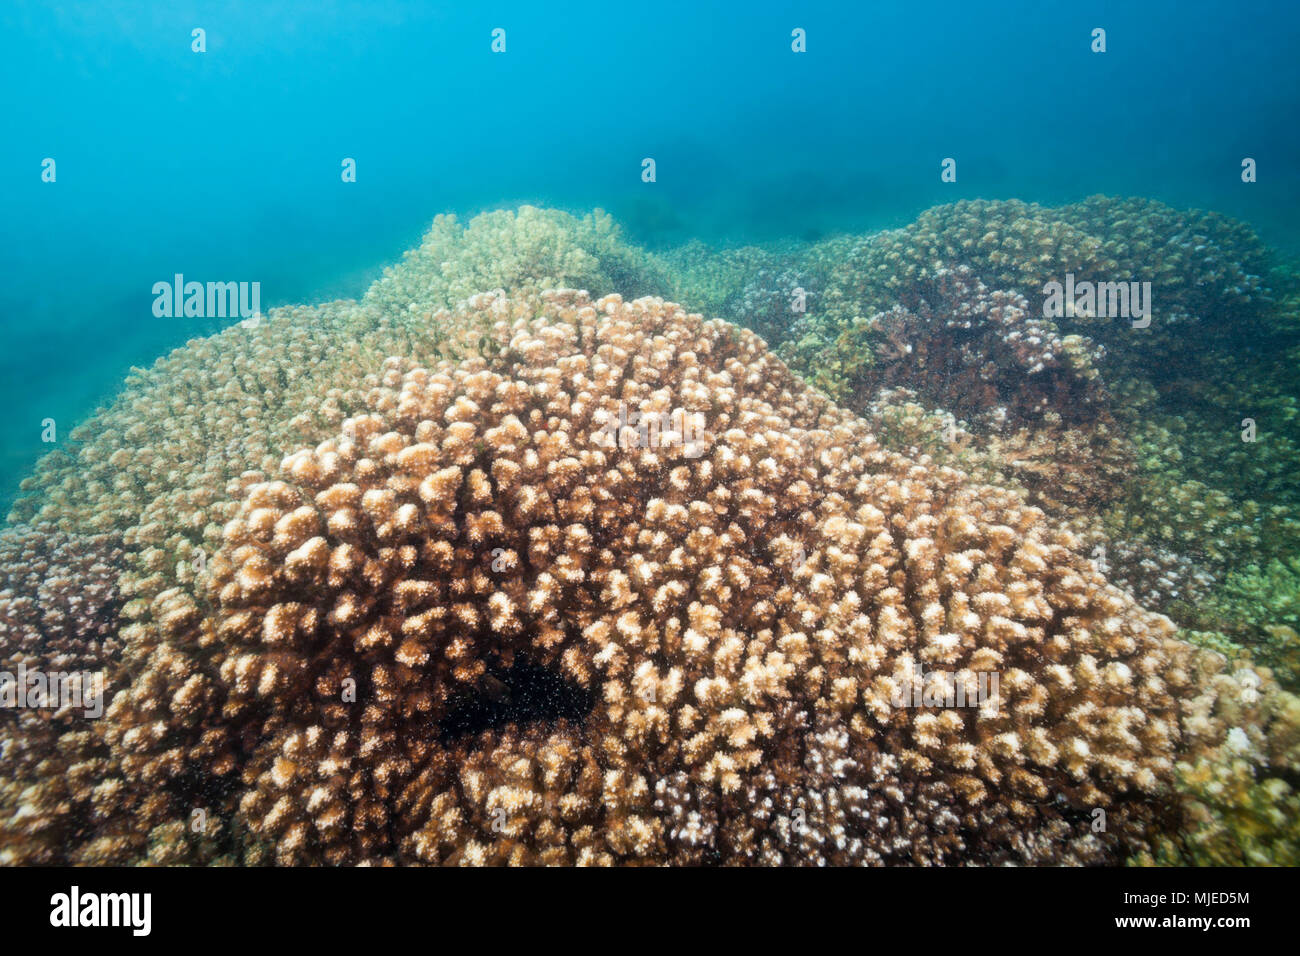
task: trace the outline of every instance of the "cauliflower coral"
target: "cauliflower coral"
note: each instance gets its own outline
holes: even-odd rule
[[[1106,862],[1149,850],[1163,813],[1175,813],[1175,762],[1187,745],[1221,746],[1230,728],[1215,716],[1232,679],[1207,680],[1215,657],[1174,639],[1174,628],[1112,587],[1019,494],[973,483],[958,472],[884,451],[861,421],[802,384],[752,334],[662,301],[555,291],[536,298],[485,294],[434,321],[484,328],[495,346],[480,357],[422,365],[394,358],[333,438],[288,454],[272,479],[237,481],[219,549],[192,582],[163,591],[124,635],[139,669],[111,706],[98,743],[115,769],[94,787],[97,821],[70,859],[311,863],[893,863]],[[975,693],[979,675],[999,674],[995,692],[965,708],[910,707],[906,688],[938,671]],[[693,448],[679,431],[609,433],[606,423],[632,412],[698,425]]]

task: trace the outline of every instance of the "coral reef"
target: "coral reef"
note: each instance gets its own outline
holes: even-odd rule
[[[1300,797],[1295,793],[1293,773],[1284,778],[1267,774],[1267,766],[1294,766],[1300,755],[1300,700],[1291,695],[1269,696],[1259,694],[1251,671],[1223,672],[1212,678],[1220,691],[1216,703],[1221,719],[1235,726],[1219,745],[1177,764],[1177,785],[1187,809],[1187,820],[1180,830],[1160,835],[1152,850],[1139,853],[1131,862],[1141,864],[1216,866],[1295,866],[1300,860]],[[1248,725],[1267,729],[1262,739],[1238,728]],[[1193,712],[1207,707],[1208,697],[1191,703]]]
[[[107,832],[90,838],[81,857],[310,862],[593,863],[1100,862],[1155,849],[1180,753],[1221,746],[1234,729],[1265,750],[1271,739],[1241,714],[1220,715],[1229,685],[1195,677],[1215,664],[1110,585],[1019,494],[970,483],[960,472],[885,452],[862,422],[804,386],[751,335],[663,302],[557,292],[538,299],[485,294],[437,322],[490,328],[497,347],[485,356],[420,366],[394,358],[335,437],[286,456],[275,480],[239,480],[219,550],[194,581],[159,593],[123,636],[142,668],[111,706],[102,736],[121,768],[97,807]],[[978,673],[1000,673],[1001,689],[969,710],[897,706],[920,671],[938,668],[973,688]],[[573,691],[566,715],[536,720],[515,668]],[[606,425],[622,406],[676,423],[649,441],[628,427],[611,440]],[[196,808],[223,826],[193,842],[182,837]],[[1087,813],[1106,808],[1111,826],[1094,834]],[[699,416],[694,455],[687,415]]]
[[[801,322],[820,294],[819,285],[815,277],[790,269],[777,269],[761,268],[755,272],[738,292],[723,303],[721,314],[726,315],[733,321],[756,332],[774,349],[791,335],[798,335]]]
[[[463,227],[453,215],[439,215],[416,249],[408,251],[399,265],[388,268],[367,292],[363,303],[390,311],[423,313],[456,306],[474,294],[500,288],[521,292],[563,287],[581,288],[596,294],[616,291],[634,295],[662,294],[668,291],[671,281],[644,253],[624,243],[615,222],[600,210],[579,219],[557,210],[522,205],[517,211],[505,210],[480,214]]]
[[[855,342],[851,365],[837,362],[838,348],[818,360],[811,381],[855,410],[868,408],[882,390],[909,388],[923,405],[957,416],[978,440],[991,444],[1006,477],[1034,493],[1037,502],[1060,514],[1070,506],[1099,507],[1118,496],[1132,464],[1133,450],[1116,425],[1095,364],[1103,353],[1082,336],[1062,336],[1050,320],[1032,317],[1023,296],[988,290],[965,265],[954,269],[937,268],[907,296],[906,305],[897,305],[851,327],[840,337]]]
[[[118,648],[117,615],[121,604],[115,588],[125,553],[112,535],[83,536],[66,534],[50,527],[11,526],[0,531],[0,670],[13,671],[21,659],[55,670],[78,670],[96,666],[100,661],[114,657]]]
[[[50,696],[40,706],[16,707],[13,699],[0,708],[0,750],[5,770],[0,786],[0,863],[48,863],[64,859],[69,848],[79,846],[92,827],[97,783],[109,766],[99,740],[75,705],[87,702],[93,690],[84,677],[89,671],[104,674],[103,694],[111,693],[120,651],[117,580],[124,553],[112,535],[72,536],[53,528],[14,526],[0,531],[0,671],[11,681],[25,668],[50,676],[80,674],[78,701],[65,700],[51,682],[41,692]]]
[[[677,301],[690,302],[704,314],[723,315],[724,304],[736,297],[758,271],[778,268],[778,253],[758,246],[717,249],[699,240],[692,240],[679,247],[653,254],[653,260],[670,279],[672,297]],[[786,250],[782,259],[788,259],[793,250]]]
[[[961,450],[961,464],[1002,485],[1026,488],[1032,502],[1078,531],[1090,550],[1106,549],[1113,578],[1190,629],[1243,636],[1235,621],[1212,596],[1228,575],[1255,562],[1286,559],[1300,551],[1300,493],[1293,464],[1300,445],[1300,414],[1293,392],[1294,354],[1300,354],[1296,277],[1271,266],[1267,252],[1248,227],[1211,213],[1177,211],[1156,202],[1095,197],[1057,210],[1022,202],[961,202],[929,210],[905,228],[804,252],[798,260],[803,268],[821,261],[829,278],[817,306],[779,351],[809,381],[855,410],[870,415],[881,389],[907,388],[925,409],[959,419],[981,451]],[[1151,281],[1155,318],[1148,329],[1083,314],[1041,320],[1044,284],[1068,273],[1080,281]],[[1013,351],[1007,347],[1011,326],[987,321],[976,282],[1007,291],[1026,330]],[[1046,376],[1024,361],[1023,344],[1033,340],[1065,368]],[[1018,417],[1018,428],[991,428],[991,418],[1035,402],[1043,413]],[[964,288],[952,288],[951,275],[964,276]],[[1070,362],[1059,362],[1068,342]],[[1289,666],[1277,672],[1290,683]]]
[[[1295,412],[1284,365],[1298,345],[1294,294],[1244,226],[1151,203],[1098,198],[1056,210],[1015,202],[940,206],[901,231],[801,245],[647,255],[624,242],[609,218],[535,209],[436,220],[423,242],[356,301],[270,310],[265,322],[194,341],[142,371],[29,478],[0,539],[0,644],[5,660],[103,670],[116,697],[101,721],[31,710],[6,715],[0,748],[13,770],[0,789],[0,863],[797,863],[1261,863],[1293,860],[1298,727],[1295,644]],[[1165,313],[1139,347],[1127,323],[1041,319],[1041,284],[1069,270],[1081,277],[1155,279]],[[1001,678],[989,698],[961,708],[908,695],[937,671],[974,695],[982,675]],[[649,297],[671,291],[758,334]],[[1267,441],[1242,443],[1237,402],[1250,406]],[[1192,363],[1171,361],[1191,339],[1205,343]],[[808,293],[805,314],[789,308],[796,286]]]
[[[1262,278],[1268,267],[1264,247],[1249,228],[1213,213],[1178,211],[1155,201],[1098,197],[1054,209],[1020,201],[963,201],[927,210],[908,226],[862,238],[846,250],[839,240],[829,243],[823,258],[834,259],[821,316],[829,332],[821,332],[821,339],[830,341],[838,330],[904,300],[939,269],[965,265],[990,287],[1015,291],[1026,297],[1034,314],[1042,314],[1043,285],[1071,273],[1080,281],[1150,281],[1157,290],[1161,319],[1152,335],[1172,325],[1178,332],[1199,334],[1211,327],[1225,327],[1250,315],[1269,297]],[[1101,322],[1080,315],[1069,332],[1083,331],[1107,345],[1117,340],[1127,348],[1125,322]],[[794,367],[800,370],[800,350],[796,349]]]
[[[757,332],[773,350],[788,340],[803,338],[810,321],[819,308],[823,289],[829,280],[831,267],[853,242],[852,237],[838,236],[812,244],[784,241],[764,246],[714,249],[698,241],[653,256],[651,261],[670,277],[672,297],[707,314],[725,316],[727,320]]]
[[[1300,685],[1300,556],[1282,560],[1275,559],[1262,566],[1250,565],[1229,575],[1203,612],[1205,623],[1217,626],[1250,652],[1258,662],[1270,668],[1286,686]]]

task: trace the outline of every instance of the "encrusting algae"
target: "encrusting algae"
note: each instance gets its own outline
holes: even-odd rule
[[[906,375],[883,375],[860,417],[804,383],[751,332],[663,300],[558,289],[575,269],[600,283],[659,281],[604,222],[523,210],[476,220],[462,233],[441,219],[421,252],[379,280],[364,302],[275,310],[259,330],[232,329],[172,353],[79,431],[80,450],[44,462],[14,513],[47,535],[97,534],[119,578],[103,599],[122,620],[112,639],[88,632],[77,651],[99,659],[113,698],[104,718],[37,735],[7,723],[0,749],[30,753],[0,787],[0,859],[7,863],[844,864],[1284,862],[1296,853],[1286,816],[1300,743],[1300,706],[1268,671],[1187,642],[1169,619],[1144,609],[1089,559],[1090,539],[1012,486],[988,483],[998,464],[967,470],[882,446],[879,425],[913,438],[937,427],[970,435],[935,407],[958,396],[904,391]],[[1023,366],[1052,348],[1061,380],[1103,410],[1110,396],[1090,372],[1093,354],[1042,331],[1039,343],[1007,354]],[[1021,326],[1025,303],[960,271],[942,272],[983,330]],[[968,707],[908,707],[909,688],[938,671],[969,689],[998,674],[995,694]],[[1052,420],[1051,389],[1015,396],[1007,415],[1035,430],[1080,428],[1095,448],[1098,418]],[[904,330],[948,318],[916,302],[891,318]],[[6,661],[31,639],[0,628]],[[22,583],[0,594],[6,614],[21,601]],[[522,250],[493,284],[501,249]],[[668,422],[656,433],[607,423]],[[1112,479],[1099,454],[1096,482]]]

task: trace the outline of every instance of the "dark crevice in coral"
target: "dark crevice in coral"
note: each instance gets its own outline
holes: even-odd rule
[[[1256,779],[1265,778],[1277,778],[1281,780],[1294,790],[1300,790],[1300,769],[1288,766],[1275,766],[1270,767],[1266,774],[1256,773]]]
[[[231,773],[224,776],[218,776],[209,772],[207,768],[200,766],[188,770],[169,781],[165,785],[165,789],[179,799],[181,805],[196,809],[210,810],[225,805],[239,788],[240,782],[238,774]]]
[[[536,724],[549,724],[562,719],[580,727],[594,706],[596,700],[592,691],[525,657],[517,657],[511,667],[491,666],[473,692],[454,700],[446,717],[440,722],[439,739],[444,744],[489,730],[500,730],[512,724],[521,729]]]

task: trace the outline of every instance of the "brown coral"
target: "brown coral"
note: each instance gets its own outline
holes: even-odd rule
[[[110,764],[93,728],[93,716],[111,692],[121,647],[117,632],[120,601],[116,583],[124,555],[118,541],[109,535],[83,536],[65,534],[51,527],[17,527],[0,530],[0,669],[6,681],[38,672],[46,682],[41,692],[20,708],[16,692],[0,709],[0,749],[6,767],[0,793],[0,862],[55,862],[85,838],[94,815],[95,786]]]
[[[1094,366],[1103,352],[1083,336],[1062,334],[1052,321],[1033,316],[1022,295],[989,291],[965,265],[952,269],[935,265],[929,278],[907,294],[905,302],[844,333],[848,339],[862,337],[871,357],[841,379],[837,392],[851,408],[870,409],[883,394],[904,386],[924,405],[959,417],[1002,464],[1003,479],[1028,489],[1035,502],[1057,515],[1084,506],[1095,508],[1118,497],[1134,463],[1131,443],[1122,436],[1110,409],[1110,398]]]
[[[219,795],[218,815],[249,836],[224,850],[282,862],[1098,862],[1146,848],[1164,810],[1184,729],[1179,700],[1197,688],[1198,654],[1111,586],[1018,494],[971,483],[961,473],[883,451],[863,423],[800,384],[752,335],[659,301],[552,292],[541,301],[477,296],[468,309],[501,346],[494,357],[420,367],[394,361],[338,436],[285,458],[277,480],[244,482],[218,552],[196,585],[159,593],[151,616],[127,635],[147,667],[112,707],[109,737],[126,773],[170,798],[136,811],[137,826],[165,831],[187,817],[191,792]],[[899,706],[921,671],[938,671],[973,689],[980,674],[1000,675],[998,692],[973,709]],[[664,417],[666,432],[608,434],[620,409]],[[568,705],[551,714],[530,697],[538,683]],[[1092,833],[1090,810],[1108,810],[1110,829]],[[1228,729],[1206,716],[1196,734],[1221,737]],[[683,440],[692,415],[699,445]]]

